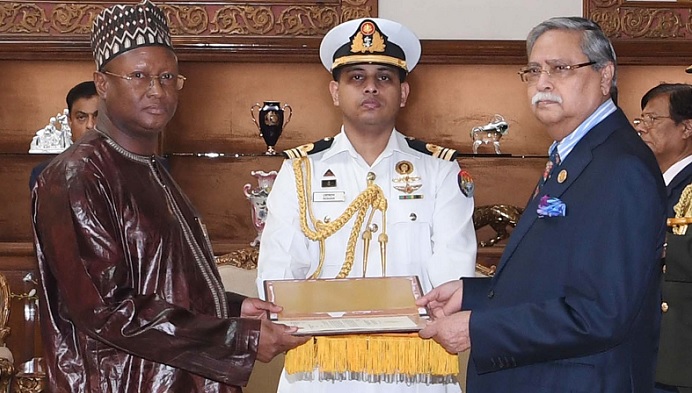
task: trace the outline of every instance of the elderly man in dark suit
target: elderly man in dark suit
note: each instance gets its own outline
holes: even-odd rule
[[[644,141],[654,152],[664,178],[668,195],[667,217],[682,217],[689,216],[689,206],[692,201],[692,138],[692,85],[679,83],[673,84],[663,83],[649,90],[641,99],[642,115],[634,120],[635,126]],[[692,254],[692,230],[671,230],[667,235],[667,249],[663,272],[662,291],[663,295],[661,333],[656,375],[656,392],[692,393],[692,375],[689,371],[689,366],[692,362],[692,326],[687,319],[692,311]]]
[[[665,233],[665,190],[657,161],[611,98],[616,89],[616,60],[612,45],[597,24],[584,18],[554,18],[537,25],[527,37],[528,65],[519,72],[527,87],[532,110],[554,141],[546,170],[511,237],[493,278],[465,278],[437,287],[419,301],[419,305],[429,305],[436,318],[419,334],[435,339],[453,353],[471,348],[467,379],[467,393],[612,392],[652,392],[660,314],[660,263]]]

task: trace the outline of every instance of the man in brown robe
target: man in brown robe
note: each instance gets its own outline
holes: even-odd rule
[[[137,5],[117,5],[106,9],[95,19],[91,42],[97,69],[94,78],[100,99],[97,126],[55,159],[39,176],[32,197],[32,218],[42,286],[40,292],[41,327],[48,377],[48,392],[239,392],[248,381],[255,360],[265,361],[307,340],[293,335],[295,329],[271,323],[264,315],[282,310],[279,306],[224,291],[204,225],[199,215],[156,155],[159,136],[176,111],[179,91],[186,80],[180,73],[163,12],[147,0]]]

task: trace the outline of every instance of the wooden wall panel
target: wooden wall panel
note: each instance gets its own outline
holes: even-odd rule
[[[93,79],[94,63],[88,61],[76,62],[42,61],[0,61],[0,120],[0,153],[27,153],[32,138],[36,131],[45,127],[51,118],[62,112],[66,107],[65,97],[70,88],[83,81]]]
[[[277,145],[277,149],[282,150],[335,133],[339,127],[340,121],[339,112],[332,105],[327,86],[330,79],[329,73],[319,64],[257,64],[203,63],[196,62],[181,64],[181,70],[188,78],[185,88],[181,92],[178,110],[166,133],[164,144],[164,152],[188,152],[213,151],[251,153],[261,153],[266,150],[266,146],[251,118],[250,109],[253,104],[265,101],[279,101],[290,105],[294,113]]]
[[[282,63],[260,64],[183,62],[180,69],[190,78],[181,93],[178,111],[167,131],[164,142],[164,152],[200,152],[213,151],[253,153],[263,151],[264,144],[250,118],[250,106],[258,101],[277,100],[289,103],[296,113],[278,143],[279,150],[337,133],[340,124],[339,113],[332,105],[327,89],[329,75],[318,63],[296,64]],[[503,140],[503,151],[516,155],[545,155],[549,141],[529,110],[524,86],[515,74],[520,65],[445,65],[421,64],[410,76],[412,91],[407,108],[402,111],[398,127],[407,134],[470,153],[470,129],[474,126],[487,123],[494,113],[501,113],[510,123],[510,130]],[[25,154],[36,131],[46,125],[49,119],[65,108],[64,96],[71,86],[90,77],[93,69],[91,62],[56,62],[0,61],[0,120],[0,152]],[[630,118],[638,115],[641,95],[660,81],[692,81],[681,66],[620,66],[619,70],[620,104]]]
[[[31,227],[29,177],[32,167],[53,156],[38,155],[0,154],[0,184],[2,184],[2,192],[0,192],[0,241],[7,242],[30,242],[33,238]]]
[[[264,144],[250,118],[250,108],[252,104],[266,100],[277,100],[291,105],[294,113],[276,148],[283,149],[336,134],[340,126],[340,112],[332,104],[328,91],[330,76],[319,64],[284,65],[274,64],[264,65],[209,63],[184,63],[181,68],[188,77],[188,81],[182,93],[178,112],[167,130],[164,145],[165,152],[189,152],[214,151],[247,153],[264,151]],[[544,155],[550,142],[542,133],[526,102],[526,89],[515,73],[519,66],[437,65],[420,65],[410,76],[411,93],[407,107],[403,109],[398,122],[399,129],[411,136],[457,149],[462,152],[471,153],[470,129],[488,123],[495,113],[502,114],[510,124],[510,132],[502,141],[507,153],[518,155]]]
[[[217,254],[226,253],[235,248],[248,246],[257,234],[252,224],[250,203],[246,199],[243,192],[243,186],[249,183],[253,187],[257,186],[257,180],[249,174],[252,170],[270,171],[279,169],[282,162],[281,157],[251,156],[236,158],[219,158],[213,159],[207,158],[172,156],[170,160],[171,164],[171,172],[183,190],[187,194],[202,216]],[[204,172],[204,176],[199,175]]]

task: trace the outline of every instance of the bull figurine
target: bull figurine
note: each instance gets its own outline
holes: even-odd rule
[[[471,131],[470,135],[473,141],[472,149],[474,154],[478,154],[478,147],[482,144],[488,144],[492,143],[496,154],[502,154],[500,150],[500,138],[507,133],[509,126],[502,116],[496,113],[491,121],[491,122],[483,126],[474,127]]]

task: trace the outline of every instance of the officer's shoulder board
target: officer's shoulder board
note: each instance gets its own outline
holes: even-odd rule
[[[288,159],[294,159],[302,157],[306,157],[312,154],[318,153],[327,149],[332,145],[334,138],[332,137],[327,137],[315,142],[306,144],[290,149],[283,151],[284,157]]]
[[[406,140],[410,148],[422,153],[430,155],[434,157],[449,161],[453,161],[457,158],[458,154],[456,150],[443,147],[421,141],[410,137],[406,137]]]

